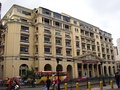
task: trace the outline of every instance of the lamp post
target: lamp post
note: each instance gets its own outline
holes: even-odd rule
[[[106,86],[104,77],[103,72],[103,62],[101,60],[100,64],[101,63],[102,75],[103,86]]]
[[[60,90],[60,85],[59,72],[59,65],[58,67],[59,63],[59,60],[60,62],[61,58],[56,58],[57,64],[57,69],[58,81],[58,90]]]
[[[15,69],[14,65],[12,65],[13,69],[13,78],[15,75]]]

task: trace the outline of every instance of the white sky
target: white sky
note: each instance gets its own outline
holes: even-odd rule
[[[13,4],[17,4],[21,6],[23,6],[32,9],[40,7],[38,6],[46,8],[52,11],[59,12],[57,13],[62,13],[62,12],[67,14],[71,16],[86,22],[96,26],[100,28],[102,30],[112,34],[113,40],[113,42],[115,46],[117,45],[116,41],[119,37],[120,39],[120,29],[119,31],[120,25],[120,0],[0,0],[0,1],[2,4],[2,8],[1,12],[2,16],[2,18],[5,14],[10,8]]]

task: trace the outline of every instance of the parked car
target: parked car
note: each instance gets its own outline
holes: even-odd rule
[[[76,82],[80,82],[87,81],[87,77],[78,77],[80,78],[76,78]]]

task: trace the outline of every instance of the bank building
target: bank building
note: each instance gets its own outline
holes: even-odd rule
[[[0,78],[6,79],[5,78],[7,77],[20,76],[24,74],[26,69],[31,67],[32,66],[34,67],[35,71],[39,72],[42,71],[56,71],[57,63],[56,58],[59,58],[59,64],[58,66],[60,71],[64,71],[68,73],[68,75],[69,79],[74,78],[85,76],[88,77],[98,77],[102,75],[107,76],[114,75],[115,71],[116,71],[116,67],[113,44],[113,39],[111,34],[103,30],[102,30],[98,27],[76,18],[71,16],[64,13],[58,13],[42,7],[31,9],[21,6],[17,5],[13,5],[4,16],[1,20],[0,33]]]

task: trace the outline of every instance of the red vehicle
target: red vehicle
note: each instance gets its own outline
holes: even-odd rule
[[[87,77],[79,77],[81,78],[77,78],[76,81],[76,82],[80,82],[87,81]]]
[[[9,89],[9,90],[20,87],[20,84],[18,80],[16,79],[18,78],[12,77],[14,78],[10,78],[8,79],[6,85],[7,83],[7,89]],[[17,86],[18,87],[16,87],[16,86]],[[18,89],[16,89],[16,90],[17,90]]]

